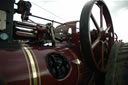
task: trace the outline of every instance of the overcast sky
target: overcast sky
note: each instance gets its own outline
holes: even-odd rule
[[[54,20],[61,22],[73,21],[74,20],[79,20],[80,18],[81,11],[84,5],[87,1],[90,1],[88,0],[27,0],[25,1],[30,1],[32,4],[31,13],[34,15],[40,16],[46,18]],[[116,34],[117,32],[118,37],[125,42],[128,42],[128,0],[104,0],[104,1],[107,5],[110,11],[113,22],[114,30]],[[34,19],[34,21],[41,22],[43,24],[47,22],[38,19]],[[17,3],[18,0],[16,0]],[[18,17],[15,18],[18,19]],[[16,14],[15,16],[17,16]],[[33,19],[32,17],[31,19]],[[20,20],[20,17],[19,18]]]

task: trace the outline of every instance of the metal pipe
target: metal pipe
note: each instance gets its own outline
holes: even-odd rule
[[[65,24],[57,21],[56,21],[45,18],[34,15],[30,15],[30,16],[38,18],[49,21],[54,22],[60,24]]]
[[[34,37],[36,36],[32,33],[25,32],[19,31],[17,31],[16,34],[20,36],[29,37]]]

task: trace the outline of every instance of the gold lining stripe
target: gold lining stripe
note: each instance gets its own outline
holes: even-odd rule
[[[39,85],[41,85],[41,81],[40,74],[39,66],[37,61],[35,53],[33,52],[31,48],[28,48],[32,54],[35,61],[35,63],[37,67],[37,71],[38,73],[37,74],[39,75],[37,75],[39,79],[38,80]]]
[[[29,74],[30,85],[32,85],[32,79],[30,78],[32,78],[31,74],[30,65],[27,55],[25,51],[25,49],[23,49],[23,53],[24,53],[27,64],[28,68]]]
[[[23,47],[26,52],[28,56],[31,67],[33,80],[33,85],[38,85],[38,84],[37,81],[38,83],[37,78],[37,71],[36,67],[35,62],[32,55],[30,51],[27,47]]]

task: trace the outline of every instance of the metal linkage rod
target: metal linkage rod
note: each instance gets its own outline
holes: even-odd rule
[[[56,21],[45,18],[34,15],[30,15],[30,16],[38,18],[49,21],[54,22],[60,24],[65,24],[57,21]]]

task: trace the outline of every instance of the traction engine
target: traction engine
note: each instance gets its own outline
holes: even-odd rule
[[[32,5],[29,1],[25,1],[21,0],[17,3],[13,0],[5,0],[0,2],[0,58],[1,56],[0,63],[0,85],[93,85],[103,85],[104,83],[107,63],[109,54],[112,47],[116,40],[113,28],[111,17],[108,9],[104,1],[100,0],[91,0],[85,4],[81,13],[80,20],[63,23],[33,15],[30,11]],[[41,24],[33,22],[29,19],[30,16],[50,21],[50,23],[45,24]],[[22,21],[13,21],[13,17],[15,13],[21,14]],[[61,24],[54,28],[54,23]],[[14,9],[14,3],[19,7],[16,9]],[[96,12],[92,12],[95,10]],[[94,9],[97,8],[97,10]],[[98,20],[97,18],[98,15]]]

